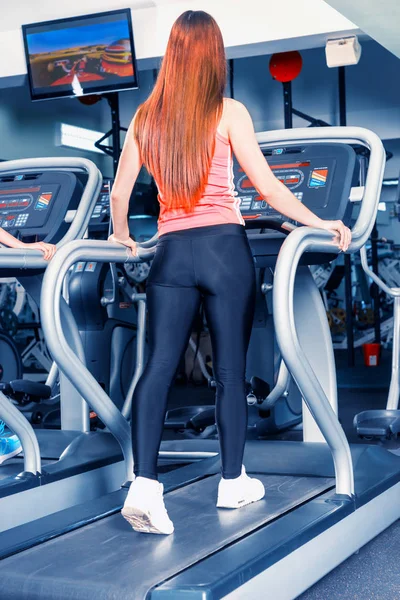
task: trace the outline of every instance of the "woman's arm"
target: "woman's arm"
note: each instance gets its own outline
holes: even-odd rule
[[[340,221],[326,221],[319,218],[296,198],[288,188],[275,177],[259,147],[251,118],[245,106],[238,102],[230,100],[228,106],[227,122],[230,141],[234,152],[238,161],[253,184],[263,198],[276,210],[289,218],[308,226],[333,231],[339,246],[343,251],[347,250],[351,240],[351,231]]]
[[[6,231],[4,229],[0,228],[0,243],[5,245],[11,248],[24,248],[25,244],[21,241],[16,238]]]
[[[135,183],[142,165],[139,149],[133,134],[134,119],[133,119],[127,132],[123,148],[121,155],[115,180],[111,194],[111,212],[114,232],[110,239],[113,242],[117,242],[132,248],[134,251],[136,246],[134,241],[130,237],[128,222],[128,218],[129,200]]]
[[[19,240],[6,231],[0,227],[0,244],[3,244],[8,247],[12,248],[21,249],[25,249],[38,250],[42,252],[44,256],[42,257],[46,260],[50,260],[54,255],[56,251],[56,245],[50,244],[43,242],[25,243]]]

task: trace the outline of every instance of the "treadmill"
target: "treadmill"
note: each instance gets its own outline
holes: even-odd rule
[[[61,430],[33,429],[26,417],[4,394],[0,392],[0,417],[20,438],[24,454],[9,461],[0,468],[0,536],[7,530],[38,519],[58,510],[93,499],[98,495],[119,488],[125,469],[119,444],[112,434],[100,432],[90,432],[88,405],[67,378],[60,373],[60,391],[62,418]],[[34,158],[0,163],[0,225],[24,241],[43,241],[57,244],[58,249],[72,240],[83,238],[98,198],[102,182],[101,172],[91,161],[81,158]],[[0,276],[15,276],[39,306],[44,272],[48,265],[41,252],[19,249],[1,248],[0,253]],[[82,340],[68,304],[62,298],[60,315],[70,347],[84,364],[85,358]],[[25,380],[20,382],[24,392],[39,393],[46,386]],[[119,412],[115,409],[116,417],[127,427]]]
[[[307,265],[315,261],[326,262],[338,254],[330,233],[306,227],[295,227],[253,195],[257,194],[246,182],[247,202],[241,197],[242,212],[260,227],[248,233],[255,261],[276,262],[273,289],[274,322],[281,355],[303,398],[303,442],[248,441],[244,459],[248,472],[260,478],[266,487],[266,499],[238,510],[218,510],[215,506],[220,467],[217,454],[160,476],[166,490],[166,507],[175,525],[175,534],[166,537],[134,533],[118,512],[128,492],[123,488],[113,494],[119,509],[112,509],[108,496],[51,516],[54,534],[29,542],[28,526],[11,532],[9,552],[0,563],[0,577],[9,600],[113,599],[256,598],[293,599],[399,518],[400,458],[382,448],[368,445],[349,445],[337,418],[337,391],[332,343],[323,303]],[[258,134],[259,145],[278,176],[301,196],[302,201],[324,218],[350,220],[355,164],[353,145],[364,145],[371,153],[360,213],[353,230],[352,254],[365,244],[375,219],[386,156],[380,138],[368,130],[354,127],[285,130]],[[60,249],[46,272],[42,302],[43,326],[57,364],[90,404],[99,391],[86,368],[76,359],[67,344],[59,316],[62,281],[70,266],[78,260],[119,261],[123,250],[105,242],[74,241]],[[139,260],[153,251],[150,244],[139,250]],[[215,452],[215,440],[203,440],[204,448]],[[138,261],[126,252],[126,261]],[[31,524],[39,531],[41,523]]]

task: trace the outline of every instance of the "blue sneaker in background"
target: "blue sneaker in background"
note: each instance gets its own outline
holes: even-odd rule
[[[5,425],[3,421],[0,421],[0,465],[9,459],[16,456],[22,452],[22,447],[19,438],[14,434],[9,433],[5,433]]]

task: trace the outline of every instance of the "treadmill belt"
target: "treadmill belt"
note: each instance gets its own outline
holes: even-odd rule
[[[175,526],[175,532],[170,537],[135,533],[119,513],[6,559],[0,562],[0,578],[2,589],[7,590],[7,600],[95,600],[143,600],[152,588],[295,507],[333,487],[333,478],[271,475],[257,475],[263,482],[266,488],[266,497],[261,501],[236,510],[217,509],[215,505],[219,475],[214,475],[168,493],[165,498],[166,506]]]

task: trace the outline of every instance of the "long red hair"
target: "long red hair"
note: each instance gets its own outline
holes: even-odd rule
[[[143,163],[156,180],[165,203],[170,209],[183,208],[188,212],[193,210],[204,191],[215,147],[215,133],[223,108],[223,97],[226,81],[227,68],[222,34],[215,20],[207,12],[190,10],[183,13],[173,25],[159,74],[152,93],[137,111],[134,126],[134,135],[139,147]]]

